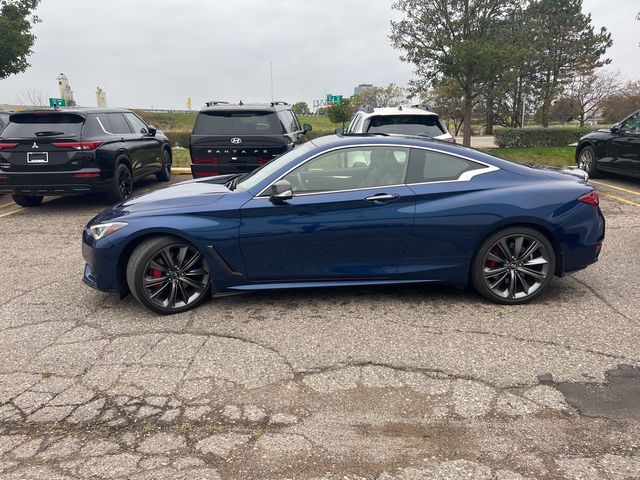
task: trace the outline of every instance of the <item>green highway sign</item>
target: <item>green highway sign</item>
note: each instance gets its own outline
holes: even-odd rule
[[[327,104],[336,105],[342,103],[343,97],[343,95],[339,95],[327,94],[326,100]]]
[[[49,103],[51,108],[58,107],[66,107],[66,100],[62,98],[49,98]]]

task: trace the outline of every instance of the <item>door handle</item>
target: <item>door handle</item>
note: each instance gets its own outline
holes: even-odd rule
[[[366,198],[365,197],[365,201],[372,202],[388,202],[396,199],[400,197],[398,195],[390,194],[377,194]]]

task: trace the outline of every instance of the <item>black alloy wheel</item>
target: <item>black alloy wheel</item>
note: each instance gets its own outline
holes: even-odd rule
[[[548,239],[538,231],[526,227],[505,229],[493,235],[484,242],[478,251],[474,260],[472,278],[475,288],[485,297],[497,303],[508,304],[518,304],[525,303],[542,294],[550,284],[555,272],[555,251]]]
[[[135,249],[129,260],[127,268],[127,281],[131,291],[138,301],[153,311],[162,314],[170,314],[182,312],[195,307],[205,301],[211,288],[209,269],[200,251],[193,246],[177,238],[164,236],[154,238],[144,242]]]
[[[133,179],[131,171],[127,165],[121,163],[117,167],[114,173],[112,190],[107,193],[108,198],[112,203],[116,203],[124,201],[131,197],[133,194]]]
[[[593,147],[588,145],[581,149],[578,156],[578,168],[584,171],[592,178],[597,177],[598,173],[596,162],[596,156],[595,151]]]
[[[163,149],[162,158],[162,169],[156,175],[157,180],[161,182],[168,182],[171,178],[172,157],[170,153],[167,149]]]

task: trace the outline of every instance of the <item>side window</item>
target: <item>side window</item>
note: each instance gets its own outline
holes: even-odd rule
[[[409,149],[398,147],[357,147],[334,151],[321,155],[307,162],[288,174],[284,178],[292,184],[294,193],[317,193],[403,184],[407,170]]]
[[[131,127],[134,133],[148,134],[148,130],[146,124],[139,118],[135,114],[131,113],[124,113],[124,115]]]
[[[117,134],[131,134],[132,130],[122,114],[120,113],[109,113],[105,115],[108,120],[109,126],[105,125],[104,126],[110,133]]]
[[[287,133],[293,133],[299,130],[297,123],[291,112],[287,110],[282,111],[278,112],[278,116],[284,127]]]
[[[626,132],[636,134],[640,134],[640,113],[634,115],[625,121],[621,129]]]
[[[466,172],[486,168],[486,166],[475,162],[451,155],[439,152],[419,149],[412,149],[411,154],[407,178],[407,183],[420,183],[444,181],[453,181],[457,180]]]

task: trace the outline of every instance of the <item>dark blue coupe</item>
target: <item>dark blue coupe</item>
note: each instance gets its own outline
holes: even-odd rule
[[[433,140],[391,136],[329,136],[310,141],[249,174],[188,181],[130,199],[107,210],[90,221],[83,234],[84,282],[95,288],[124,295],[130,292],[144,305],[155,312],[166,314],[185,311],[204,302],[209,296],[238,291],[309,287],[400,284],[436,282],[463,287],[471,283],[483,295],[496,303],[519,304],[540,296],[549,286],[554,275],[561,276],[594,263],[600,253],[605,227],[596,192],[581,171],[557,171],[508,162],[475,150]]]

